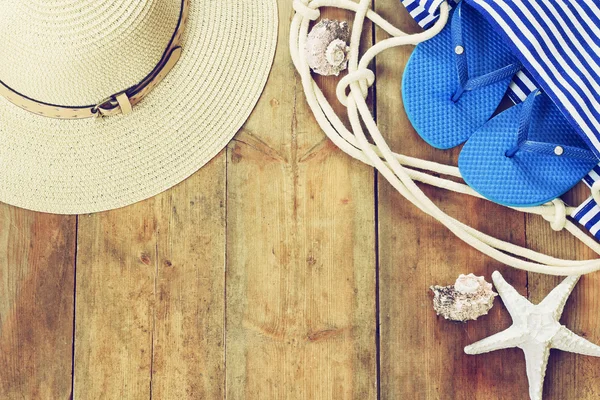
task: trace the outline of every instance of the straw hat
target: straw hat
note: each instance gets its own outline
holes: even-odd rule
[[[64,214],[88,213],[121,207],[148,198],[182,181],[203,166],[222,149],[247,119],[263,90],[274,56],[277,32],[277,0],[5,0],[0,6],[0,37],[4,38],[0,51],[0,201],[32,210]]]

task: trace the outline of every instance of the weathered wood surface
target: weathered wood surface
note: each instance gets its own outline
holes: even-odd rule
[[[527,383],[523,370],[518,369],[522,356],[516,349],[476,356],[466,356],[462,350],[464,346],[507,327],[511,320],[498,302],[490,314],[476,322],[463,325],[446,321],[432,312],[429,286],[435,284],[451,284],[461,272],[489,276],[498,268],[521,293],[526,294],[527,274],[509,269],[485,257],[458,239],[440,223],[420,212],[380,177],[379,182],[379,281],[381,332],[381,387],[382,399],[508,399],[507,388],[519,398],[525,398],[519,393],[527,393]],[[411,126],[403,110],[400,88],[403,68],[413,48],[408,46],[387,51],[377,58],[377,93],[385,93],[377,98],[377,117],[380,128],[393,148],[401,153],[444,163],[456,163],[458,151],[439,151],[432,148],[419,138]],[[525,243],[525,228],[523,216],[486,202],[423,186],[428,195],[449,214],[480,230],[520,244]],[[376,0],[376,10],[404,29],[416,29],[409,15],[393,1]],[[383,39],[385,34],[377,30],[377,40]]]
[[[544,392],[548,399],[595,399],[600,398],[600,358],[588,357],[552,350],[547,371]],[[561,322],[578,334],[596,343],[600,343],[600,320],[597,316],[600,309],[600,275],[596,273],[581,278],[566,306]],[[555,233],[545,221],[531,217],[527,217],[527,243],[530,248],[545,251],[552,255],[573,259],[582,258],[594,258],[594,253],[570,235],[564,232]],[[557,277],[551,277],[530,273],[528,277],[528,292],[531,302],[540,302],[562,279]],[[564,197],[569,204],[578,204],[589,195],[589,189],[580,186]]]
[[[197,174],[171,190],[149,200],[119,210],[79,217],[76,305],[74,394],[77,399],[117,398],[144,399],[219,398],[223,396],[225,346],[224,337],[225,205],[225,154],[224,150]]]
[[[377,384],[376,363],[374,187],[372,169],[351,160],[324,138],[305,101],[301,84],[289,60],[287,23],[292,13],[292,2],[281,0],[279,12],[281,25],[277,56],[270,80],[257,108],[243,130],[229,146],[227,222],[227,397],[233,399],[371,399],[376,397]],[[334,94],[336,80],[322,80],[329,94]],[[351,14],[330,11],[326,16],[333,18],[349,18]]]
[[[522,352],[513,349],[477,356],[464,356],[462,347],[508,326],[510,319],[499,300],[490,315],[465,325],[450,323],[435,316],[431,308],[430,284],[450,284],[458,274],[472,272],[489,277],[496,268],[521,292],[537,303],[559,279],[516,271],[493,262],[462,243],[437,222],[417,211],[370,168],[346,156],[325,138],[311,114],[287,51],[291,1],[280,0],[280,36],[276,59],[267,88],[251,118],[225,150],[187,181],[152,199],[119,210],[70,218],[39,214],[0,204],[0,399],[262,399],[525,399],[527,390]],[[506,210],[488,203],[425,187],[426,192],[449,213],[483,231],[560,256],[583,258],[594,255],[566,234],[553,232],[545,221]],[[435,151],[418,138],[403,112],[400,88],[402,70],[413,48],[408,47],[386,51],[376,59],[377,85],[369,99],[381,128],[394,150],[446,163],[456,161],[457,151]],[[600,393],[600,360],[553,351],[549,365],[545,393],[548,399],[597,399]],[[582,278],[566,308],[563,323],[593,341],[600,342],[600,320],[595,316],[600,308],[599,277],[594,275]],[[376,0],[373,7],[399,27],[417,29],[397,0]],[[336,78],[319,80],[337,110],[344,111],[334,98]],[[384,32],[366,25],[363,45],[385,38]],[[352,13],[326,10],[324,17],[353,20]],[[586,191],[580,189],[570,200],[580,200]]]
[[[76,234],[76,217],[66,217],[35,213],[0,204],[0,399],[66,399],[71,393],[71,383],[73,326],[74,277]]]

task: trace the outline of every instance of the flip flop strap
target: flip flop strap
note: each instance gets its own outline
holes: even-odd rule
[[[508,65],[497,70],[474,78],[468,79],[466,83],[462,84],[464,91],[474,90],[483,87],[491,85],[512,77],[519,71],[522,69],[522,65],[518,63]]]
[[[499,69],[474,78],[469,78],[468,63],[462,25],[462,1],[457,6],[452,19],[451,25],[452,39],[456,60],[456,64],[460,85],[461,86],[453,97],[453,101],[457,101],[463,92],[473,90],[494,84],[514,76],[523,67],[519,62],[513,63]]]
[[[543,142],[527,141],[520,146],[519,151],[530,152],[552,156],[557,156],[585,160],[596,161],[599,159],[590,151],[582,148],[570,146],[558,145]]]
[[[539,89],[535,89],[526,99],[522,106],[523,108],[519,118],[519,125],[517,137],[517,144],[506,153],[506,157],[512,157],[521,151],[530,152],[552,156],[557,156],[585,160],[590,160],[594,161],[598,159],[593,152],[582,148],[528,140],[529,133],[533,112],[533,106],[536,98],[539,93]]]
[[[539,89],[535,88],[526,99],[523,104],[521,113],[519,117],[519,123],[517,141],[517,145],[523,144],[527,140],[529,133],[532,117],[533,111],[533,107],[536,98],[540,93]]]

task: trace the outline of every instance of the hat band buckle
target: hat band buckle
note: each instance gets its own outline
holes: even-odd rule
[[[120,114],[126,115],[132,112],[133,108],[165,78],[180,59],[182,51],[181,40],[187,22],[189,9],[189,0],[182,0],[181,8],[178,23],[169,43],[161,58],[153,70],[143,79],[138,83],[124,90],[111,95],[94,105],[78,106],[66,106],[53,104],[36,100],[18,92],[10,87],[0,80],[0,95],[15,105],[21,108],[38,115],[58,119],[83,119],[95,117],[113,116]]]

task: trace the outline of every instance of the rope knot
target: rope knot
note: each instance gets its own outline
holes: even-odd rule
[[[309,20],[313,21],[317,20],[320,16],[320,10],[311,8],[305,1],[299,0],[293,0],[293,8],[296,12],[305,18],[309,19]]]
[[[363,70],[358,70],[348,73],[345,77],[341,79],[337,86],[336,90],[336,94],[338,99],[343,105],[347,107],[348,103],[348,99],[347,90],[350,85],[356,82],[359,83],[362,96],[366,99],[368,92],[368,88],[374,84],[375,80],[375,74],[369,69],[361,69]]]
[[[553,210],[555,214],[551,215],[543,215],[543,217],[546,221],[550,222],[551,228],[555,231],[560,231],[564,229],[566,225],[567,219],[567,212],[566,207],[563,201],[559,199],[554,199],[552,202],[554,206]]]

